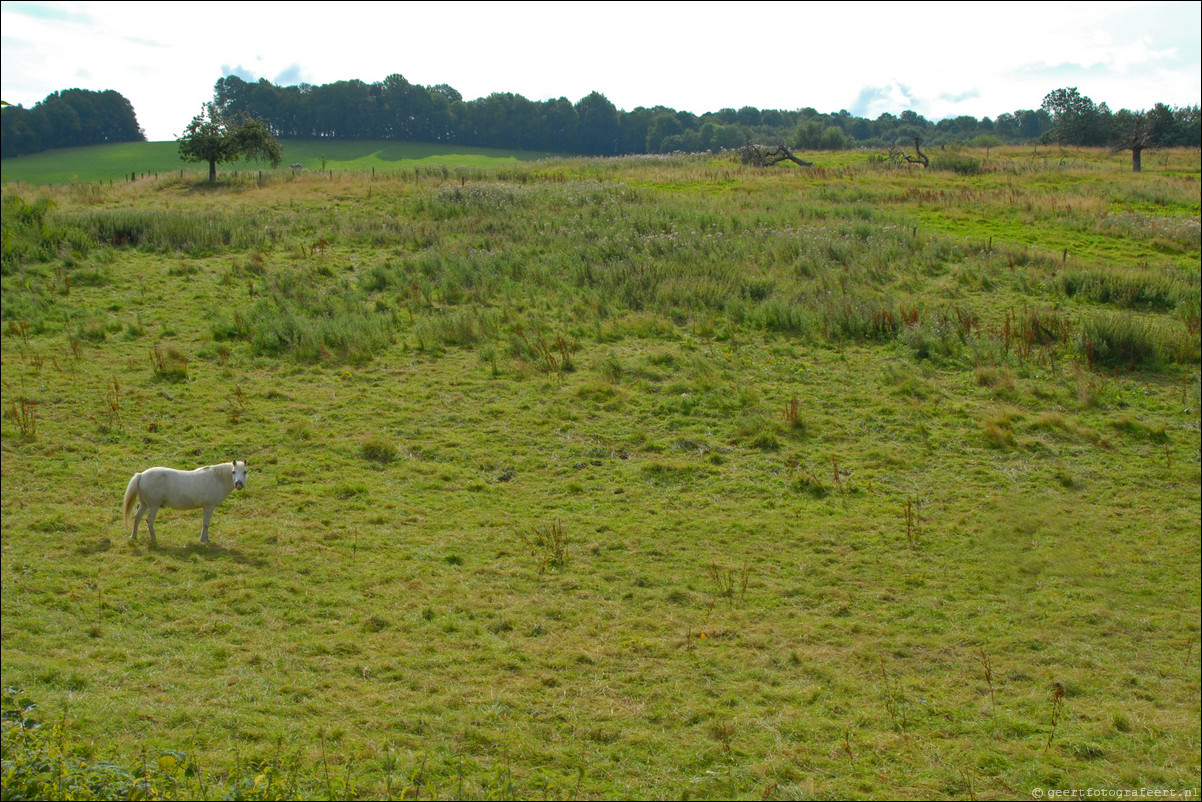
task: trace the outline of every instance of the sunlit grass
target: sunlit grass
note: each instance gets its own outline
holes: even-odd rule
[[[32,213],[6,199],[3,292],[3,681],[36,702],[43,721],[61,721],[74,758],[135,770],[143,756],[187,752],[200,774],[153,774],[183,797],[214,796],[274,772],[276,795],[402,797],[1004,798],[1041,788],[1190,788],[1198,776],[1199,465],[1198,240],[1180,214],[1192,202],[1177,175],[1198,167],[1193,151],[1130,179],[1120,158],[1088,150],[1063,158],[994,148],[978,176],[896,169],[848,158],[819,170],[755,171],[716,157],[557,160],[501,167],[231,177],[215,189],[174,179],[19,194]],[[117,507],[131,473],[157,463],[187,468],[237,457],[250,462],[249,483],[214,512],[210,546],[198,545],[199,512],[162,512],[157,550],[129,543]],[[1123,196],[1124,243],[1063,253],[1068,238],[1105,244]],[[181,234],[197,222],[251,238],[203,240]],[[145,233],[119,242],[99,222],[135,221]]]

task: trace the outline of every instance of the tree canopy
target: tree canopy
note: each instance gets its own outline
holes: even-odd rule
[[[282,160],[283,149],[264,122],[247,114],[234,115],[224,112],[214,103],[210,103],[192,120],[179,140],[179,151],[182,160],[193,162],[207,162],[209,166],[209,182],[216,182],[216,164],[237,161],[241,159],[267,161],[274,167],[279,165]]]
[[[132,106],[126,98],[116,91],[108,90],[100,92],[80,89],[66,89],[49,95],[30,109],[6,105],[0,117],[0,156],[5,158],[36,153],[53,148],[76,147],[119,142],[145,141],[145,136],[139,126]]]

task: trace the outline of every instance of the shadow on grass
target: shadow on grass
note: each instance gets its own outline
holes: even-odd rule
[[[184,561],[191,561],[195,558],[210,561],[226,559],[238,564],[256,567],[261,567],[266,564],[261,558],[249,556],[241,550],[211,543],[200,543],[194,542],[181,546],[162,545],[162,543],[150,544],[147,540],[130,543],[138,551],[144,550],[152,554],[161,555]]]
[[[94,541],[85,543],[77,546],[75,550],[77,554],[85,556],[93,555],[109,551],[112,547],[112,541],[107,537],[102,537]]]
[[[187,181],[187,192],[192,195],[222,193],[232,191],[238,191],[246,189],[246,181],[244,176],[235,176],[232,169],[227,176],[219,172],[216,182],[210,182],[207,176],[193,181]]]

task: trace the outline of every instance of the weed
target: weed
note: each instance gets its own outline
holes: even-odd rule
[[[37,403],[21,395],[20,398],[9,398],[9,417],[17,423],[23,439],[30,441],[37,439]]]
[[[991,704],[991,708],[996,708],[996,701],[993,680],[993,672],[990,659],[984,648],[980,647],[978,650],[979,657],[981,662],[985,680],[989,689]]]
[[[188,377],[188,359],[175,347],[169,346],[164,350],[160,344],[156,342],[151,353],[151,361],[154,375],[157,380],[165,382],[178,383],[186,381]]]
[[[536,559],[537,570],[540,575],[551,569],[559,570],[567,567],[570,560],[569,548],[570,540],[561,522],[557,520],[549,523],[536,525],[529,531],[518,531],[518,538],[527,549],[530,555]]]
[[[857,756],[857,754],[852,747],[850,730],[844,730],[843,735],[843,744],[844,752],[852,763],[854,763]]]
[[[241,385],[235,385],[233,391],[229,397],[227,407],[227,419],[233,425],[238,425],[246,411],[246,398]]]
[[[750,576],[750,568],[746,563],[739,569],[720,566],[716,563],[711,563],[707,568],[707,574],[714,586],[714,599],[725,599],[732,603],[737,601],[741,604],[745,597]]]
[[[98,392],[101,410],[100,416],[97,420],[102,429],[109,431],[119,431],[123,429],[122,414],[121,388],[118,380],[115,376],[111,376],[108,382]]]
[[[729,755],[731,751],[731,745],[737,730],[735,724],[730,721],[718,721],[711,724],[709,730],[710,736],[722,746],[724,752]]]
[[[907,543],[912,547],[916,546],[921,538],[922,532],[921,501],[916,494],[915,497],[906,499],[903,506],[903,512],[906,530]]]
[[[1059,724],[1062,719],[1064,712],[1064,708],[1065,686],[1059,682],[1055,682],[1050,695],[1050,702],[1051,706],[1050,719],[1051,724],[1047,740],[1045,744],[1045,752],[1051,747]]]
[[[23,345],[29,346],[29,337],[32,327],[29,321],[23,320],[10,320],[7,328],[9,334],[19,336]]]
[[[853,486],[851,481],[852,469],[840,467],[836,456],[832,453],[831,458],[832,480],[835,486],[841,491],[853,492]]]
[[[829,487],[814,472],[804,465],[799,457],[792,456],[786,459],[786,464],[789,469],[789,474],[798,491],[817,499],[825,498],[831,491]]]
[[[533,365],[540,371],[546,373],[566,373],[575,370],[571,355],[572,347],[562,334],[556,334],[554,340],[548,341],[541,333],[530,338],[522,326],[518,324],[511,337],[511,354],[516,358]]]
[[[786,424],[792,431],[799,433],[804,433],[805,427],[805,423],[800,410],[800,400],[794,395],[785,405],[783,412],[783,416]]]
[[[910,702],[897,680],[891,682],[882,659],[879,663],[883,687],[882,695],[885,710],[895,731],[905,735],[909,726]]]

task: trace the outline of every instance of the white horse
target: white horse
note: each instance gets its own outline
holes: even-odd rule
[[[128,527],[134,502],[139,501],[130,539],[136,540],[138,526],[145,512],[151,543],[155,543],[154,520],[160,507],[183,509],[204,508],[201,542],[209,542],[208,530],[212,512],[233,489],[241,490],[246,484],[247,464],[243,459],[186,471],[162,467],[154,467],[133,475],[124,496],[124,525]]]

